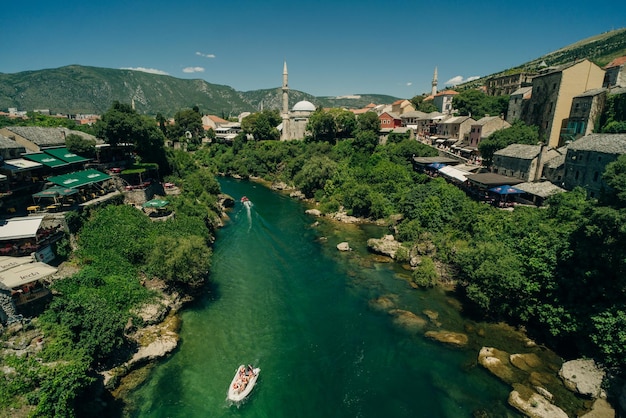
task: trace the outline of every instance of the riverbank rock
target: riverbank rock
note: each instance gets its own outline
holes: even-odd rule
[[[515,374],[510,366],[509,357],[510,357],[508,353],[492,347],[484,347],[479,351],[478,362],[493,374],[506,383],[511,384],[515,382]]]
[[[612,407],[605,399],[596,399],[593,404],[592,409],[588,412],[580,416],[580,418],[615,418],[616,414],[615,410]]]
[[[320,210],[316,209],[309,209],[305,211],[305,213],[316,217],[320,217],[322,214]]]
[[[563,363],[561,368],[559,374],[567,388],[573,391],[589,397],[596,398],[600,397],[602,390],[601,385],[605,375],[604,371],[599,368],[593,359],[578,359]]]
[[[527,353],[525,354],[511,354],[509,358],[510,363],[519,369],[530,373],[531,372],[541,366],[542,362],[536,354],[532,353]]]
[[[459,347],[467,345],[468,341],[468,337],[466,334],[448,331],[443,330],[441,331],[429,331],[425,333],[425,336],[429,338],[443,343],[448,344]]]
[[[130,360],[115,368],[102,372],[104,386],[109,389],[113,389],[119,384],[120,380],[133,370],[147,363],[163,357],[169,354],[177,347],[179,339],[180,318],[176,315],[170,314],[163,322],[142,328],[129,337],[136,342],[139,347]]]
[[[512,406],[529,417],[534,418],[567,418],[568,416],[563,410],[549,402],[548,400],[538,393],[523,385],[517,384],[513,384],[514,390],[509,394],[508,403]]]
[[[367,240],[367,246],[369,250],[373,252],[391,257],[393,259],[395,259],[397,251],[402,245],[400,242],[396,241],[393,235],[386,235],[381,239],[371,238]]]
[[[348,242],[342,242],[338,244],[336,246],[339,251],[350,251],[352,250]]]
[[[363,220],[357,217],[351,216],[344,212],[337,212],[329,215],[330,218],[343,223],[354,224],[362,222]]]
[[[406,331],[411,333],[415,333],[421,331],[427,323],[425,319],[409,311],[400,309],[393,309],[389,311],[389,314],[393,316],[393,321],[394,325]]]

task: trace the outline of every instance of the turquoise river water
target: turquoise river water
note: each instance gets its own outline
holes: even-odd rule
[[[372,308],[371,301],[383,296],[394,302],[394,307],[412,312],[425,318],[424,309],[439,313],[438,323],[429,322],[425,329],[444,329],[463,332],[468,323],[459,312],[458,304],[444,290],[414,290],[407,284],[408,273],[395,264],[380,262],[366,251],[366,238],[384,235],[384,229],[324,223],[314,225],[315,219],[305,214],[302,203],[254,183],[220,178],[222,190],[237,200],[225,227],[218,232],[207,295],[182,313],[181,344],[174,354],[154,368],[146,382],[127,397],[129,417],[472,417],[478,411],[486,411],[492,416],[519,417],[506,403],[509,388],[475,363],[480,346],[489,344],[489,332],[478,342],[474,336],[467,348],[460,349],[446,346],[425,338],[422,333],[398,327],[386,311]],[[250,363],[262,369],[253,392],[243,403],[236,405],[225,400],[228,387],[238,365]],[[335,244],[347,240],[354,251],[338,252]],[[248,211],[238,200],[244,194],[254,203]]]

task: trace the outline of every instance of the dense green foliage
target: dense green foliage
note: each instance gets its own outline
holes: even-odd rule
[[[480,142],[478,146],[482,158],[485,165],[490,166],[495,152],[512,144],[523,144],[536,145],[539,141],[538,130],[536,126],[532,126],[526,125],[522,120],[516,120],[510,128],[499,130],[494,132],[488,137]]]
[[[174,116],[175,123],[167,128],[167,137],[172,140],[186,142],[195,148],[200,144],[205,133],[202,122],[202,116],[197,107],[193,109],[186,109],[178,111]]]
[[[454,96],[452,102],[453,108],[457,110],[460,116],[471,116],[475,121],[485,116],[500,116],[505,117],[508,109],[509,95],[495,96],[489,96],[480,90],[470,89],[462,92]]]
[[[201,167],[185,153],[177,151],[170,154],[173,173],[182,177],[169,177],[180,185],[182,192],[179,196],[169,196],[171,207],[176,210],[176,216],[160,222],[153,222],[147,214],[129,205],[109,205],[80,213],[72,212],[67,217],[68,226],[76,238],[78,248],[72,255],[71,262],[80,267],[79,273],[55,282],[52,286],[55,295],[48,307],[33,323],[44,335],[43,349],[38,355],[20,357],[0,356],[0,367],[15,371],[4,375],[0,382],[0,408],[17,407],[28,404],[33,406],[33,416],[52,417],[71,417],[76,415],[77,401],[90,387],[95,380],[95,371],[103,370],[125,360],[134,344],[126,337],[128,330],[143,325],[137,313],[144,304],[154,301],[157,295],[142,284],[145,279],[160,278],[169,289],[190,294],[204,284],[210,267],[213,220],[217,217],[217,197],[219,186],[212,173]]]
[[[260,112],[256,112],[244,118],[241,123],[242,130],[244,133],[252,135],[255,140],[277,140],[280,138],[280,134],[276,127],[281,123],[281,119],[279,111],[265,110]]]
[[[335,143],[244,143],[236,153],[229,147],[214,145],[197,155],[202,164],[217,167],[225,173],[252,175],[293,184],[320,202],[321,211],[330,212],[345,209],[348,213],[362,217],[383,218],[400,213],[400,221],[394,224],[396,235],[408,250],[419,256],[420,262],[412,277],[420,286],[432,286],[439,278],[438,262],[453,267],[461,294],[465,296],[468,309],[483,317],[526,325],[534,335],[556,347],[566,347],[567,352],[594,357],[603,364],[622,367],[626,365],[625,334],[622,329],[626,322],[626,261],[626,201],[623,196],[626,160],[621,159],[609,166],[605,177],[615,193],[603,203],[587,200],[584,192],[580,189],[553,197],[547,210],[518,207],[512,213],[474,202],[457,188],[440,178],[432,179],[412,172],[410,160],[413,155],[430,155],[431,149],[411,140],[376,145],[373,150],[364,150],[354,138]],[[537,140],[535,129],[517,123],[510,131],[511,137],[493,138],[494,142],[524,137],[531,143]]]
[[[615,94],[613,95],[608,95],[604,111],[603,111],[600,123],[600,132],[607,133],[626,133],[626,94]]]
[[[431,100],[424,100],[428,96],[422,95],[417,95],[410,100],[416,110],[421,112],[428,113],[434,112],[438,110],[437,108]]]
[[[75,134],[69,134],[66,138],[66,146],[68,150],[74,153],[83,157],[90,158],[94,157],[96,153],[96,141],[92,139],[85,138],[79,135]]]
[[[161,170],[165,174],[169,166],[166,159],[164,147],[165,138],[162,132],[158,127],[154,119],[139,114],[128,104],[118,102],[114,102],[109,110],[95,123],[94,128],[95,133],[98,138],[102,138],[105,142],[112,145],[123,144],[132,144],[139,160],[145,162],[150,162],[159,164]]]

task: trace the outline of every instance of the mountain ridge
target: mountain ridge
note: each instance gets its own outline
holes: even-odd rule
[[[74,64],[56,68],[9,73],[0,73],[0,110],[15,108],[22,110],[49,109],[52,113],[73,114],[101,114],[107,111],[114,101],[128,103],[132,101],[139,113],[153,115],[160,113],[169,118],[179,110],[196,106],[204,113],[219,115],[228,118],[247,111],[251,112],[263,109],[282,109],[282,91],[281,87],[240,92],[229,86],[211,83],[201,79],[181,79],[169,75],[149,73],[137,70],[85,66]],[[547,65],[558,65],[577,59],[587,58],[603,67],[614,58],[626,54],[626,27],[586,38],[515,67],[510,68],[454,87],[460,89],[470,88],[480,85],[490,78],[503,74],[536,68],[545,61]],[[369,103],[390,104],[399,99],[393,96],[374,94],[365,94],[346,96],[327,96],[317,97],[305,92],[289,89],[289,107],[304,99],[318,106],[333,107],[364,108]]]

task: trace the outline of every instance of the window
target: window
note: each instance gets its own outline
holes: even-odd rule
[[[555,83],[553,83],[552,89],[555,90],[556,90],[557,85],[556,81]]]
[[[575,180],[578,180],[579,176],[579,171],[576,171],[575,176]]]
[[[599,174],[597,171],[595,173],[594,171],[593,181],[596,182],[597,182]]]

